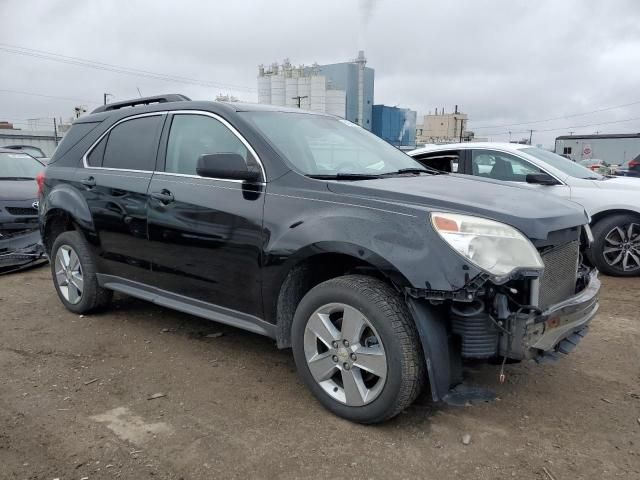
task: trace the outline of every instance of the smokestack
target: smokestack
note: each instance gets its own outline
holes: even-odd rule
[[[455,109],[454,113],[457,114],[458,114],[458,105],[455,105]]]

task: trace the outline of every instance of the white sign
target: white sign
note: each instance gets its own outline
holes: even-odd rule
[[[583,158],[591,158],[592,152],[592,150],[590,144],[585,144],[583,147]]]

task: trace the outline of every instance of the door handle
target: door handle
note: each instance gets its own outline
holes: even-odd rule
[[[96,181],[94,177],[92,176],[88,176],[90,177],[81,180],[80,183],[85,186],[91,188],[96,186]]]
[[[164,189],[159,192],[153,192],[151,193],[151,197],[160,201],[161,203],[166,204],[170,203],[174,201],[174,197],[172,193],[169,191],[165,189]]]

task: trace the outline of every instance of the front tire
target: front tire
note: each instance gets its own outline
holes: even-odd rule
[[[395,416],[411,404],[419,394],[424,381],[424,359],[416,327],[403,300],[393,288],[376,278],[360,275],[348,275],[323,282],[309,291],[297,307],[292,326],[292,347],[297,368],[304,382],[324,407],[339,416],[352,421],[367,424],[382,422]]]
[[[640,275],[640,218],[629,214],[620,214],[603,218],[594,225],[592,229],[594,237],[594,241],[588,253],[589,260],[603,273],[608,275],[624,277]]]
[[[60,234],[53,243],[50,262],[54,284],[60,300],[67,309],[75,313],[84,314],[106,306],[111,300],[113,292],[99,286],[96,276],[96,266],[86,241],[78,231],[68,231]]]

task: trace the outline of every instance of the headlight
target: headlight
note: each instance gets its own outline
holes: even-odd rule
[[[451,247],[478,267],[498,277],[505,276],[517,268],[528,268],[539,269],[543,268],[544,264],[537,250],[525,236],[513,227],[502,223],[478,217],[447,213],[431,213],[431,221],[434,228],[439,234]]]

